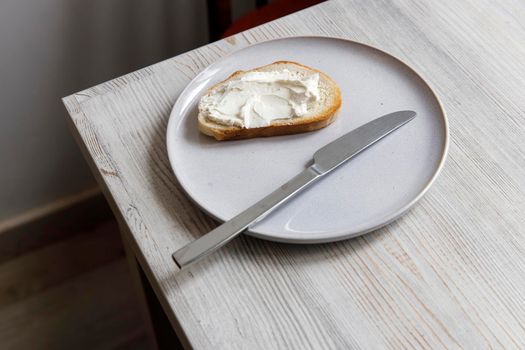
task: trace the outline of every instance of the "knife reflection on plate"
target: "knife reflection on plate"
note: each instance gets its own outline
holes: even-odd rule
[[[252,225],[260,220],[305,188],[310,185],[400,127],[415,118],[416,114],[414,111],[399,111],[385,115],[357,128],[319,149],[313,155],[314,163],[289,181],[261,200],[236,216],[203,236],[178,250],[172,256],[176,264],[181,268],[197,261],[223,246]]]

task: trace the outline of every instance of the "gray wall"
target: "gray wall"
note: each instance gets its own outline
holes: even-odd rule
[[[72,93],[206,43],[207,39],[206,0],[0,0],[0,221],[65,196],[93,186],[94,181],[66,127],[65,114],[60,98]]]

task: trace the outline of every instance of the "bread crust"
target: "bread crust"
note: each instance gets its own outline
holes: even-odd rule
[[[274,120],[269,126],[254,128],[245,128],[237,126],[225,126],[210,121],[199,113],[198,120],[198,129],[204,134],[211,136],[220,141],[227,140],[234,140],[261,137],[265,137],[308,132],[320,129],[327,126],[335,120],[342,103],[341,92],[334,80],[324,73],[316,69],[291,61],[277,61],[273,63],[247,71],[237,71],[233,73],[226,79],[209,88],[206,93],[210,93],[217,87],[229,80],[247,72],[262,70],[267,67],[281,64],[290,65],[296,65],[308,70],[319,74],[325,81],[329,82],[333,96],[332,98],[333,102],[319,113],[314,116],[290,119]]]

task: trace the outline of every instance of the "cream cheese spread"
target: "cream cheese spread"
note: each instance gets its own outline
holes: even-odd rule
[[[275,120],[291,119],[306,115],[314,103],[319,100],[319,73],[305,75],[285,69],[278,71],[255,71],[246,73],[232,79],[210,93],[202,97],[199,104],[199,112],[207,118],[218,124],[229,126],[236,126],[246,128],[254,128],[268,126]]]

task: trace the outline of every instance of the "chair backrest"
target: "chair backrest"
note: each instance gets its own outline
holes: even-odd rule
[[[214,41],[220,39],[222,34],[225,32],[232,23],[232,0],[207,0],[208,20],[209,33],[210,41]],[[267,4],[269,0],[256,0],[256,7],[259,8]]]

